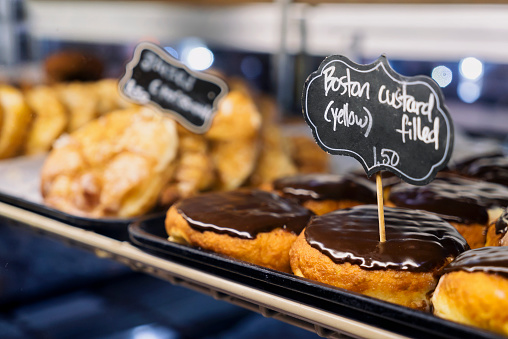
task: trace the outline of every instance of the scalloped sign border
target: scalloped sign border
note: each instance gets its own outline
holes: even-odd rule
[[[392,70],[384,54],[371,64],[365,65],[356,64],[344,56],[334,55],[326,58],[320,65],[318,69],[307,78],[302,95],[302,109],[304,117],[311,130],[317,144],[326,152],[335,155],[344,155],[353,157],[361,163],[368,176],[382,170],[389,170],[407,182],[414,185],[425,185],[432,181],[438,171],[445,167],[451,156],[454,140],[454,130],[452,120],[444,103],[444,98],[440,88],[430,77],[424,76],[405,77]]]
[[[132,59],[127,63],[125,73],[119,82],[119,92],[128,100],[139,104],[148,105],[164,113],[168,114],[190,131],[200,134],[205,133],[210,127],[218,107],[218,103],[228,92],[228,88],[225,82],[218,77],[213,75],[191,70],[170,55],[162,48],[152,43],[142,42],[136,46]]]

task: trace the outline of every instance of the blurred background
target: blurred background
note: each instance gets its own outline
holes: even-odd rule
[[[300,98],[305,79],[327,55],[342,54],[359,63],[370,63],[384,53],[394,69],[402,75],[428,75],[441,86],[458,134],[471,145],[481,141],[508,148],[508,5],[493,2],[471,1],[343,1],[232,1],[44,1],[0,0],[0,82],[26,86],[46,81],[45,67],[50,57],[65,51],[79,52],[94,67],[87,80],[104,77],[120,78],[137,42],[154,41],[191,68],[196,70],[217,69],[227,75],[241,76],[257,89],[275,98],[285,119],[299,119],[301,115]],[[80,250],[74,249],[2,221],[0,229],[0,338],[284,338],[313,338],[317,335],[244,310],[141,274],[133,273],[130,269]]]

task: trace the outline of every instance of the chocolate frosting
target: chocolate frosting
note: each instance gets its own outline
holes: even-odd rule
[[[460,255],[443,270],[443,274],[455,271],[482,272],[502,275],[508,278],[508,247],[486,247],[470,250],[465,252]]]
[[[389,200],[398,206],[426,210],[437,214],[446,220],[466,224],[471,224],[475,223],[484,224],[488,223],[488,209],[492,207],[508,206],[508,188],[501,185],[455,176],[443,176],[441,175],[425,186],[415,186],[404,183],[395,186],[391,189]]]
[[[280,191],[286,197],[296,198],[300,201],[315,200],[352,200],[367,203],[376,203],[376,185],[365,178],[352,175],[345,176],[329,174],[305,174],[286,177],[275,180],[273,184],[275,190]]]
[[[495,226],[496,228],[496,234],[504,234],[507,232],[508,228],[508,209],[507,207],[501,216],[500,216],[496,222]]]
[[[247,239],[255,239],[258,233],[269,232],[277,228],[281,228],[297,235],[303,230],[313,213],[290,200],[281,197],[273,193],[259,190],[244,190],[203,194],[182,200],[176,206],[178,211],[191,227],[199,231],[210,231],[235,237]]]
[[[453,226],[435,215],[421,211],[402,208],[384,207],[386,242],[380,243],[379,238],[378,213],[376,205],[363,205],[351,208],[339,210],[313,218],[305,230],[305,237],[310,246],[320,251],[337,264],[348,262],[359,266],[364,269],[389,269],[419,272],[427,272],[437,268],[441,268],[446,262],[448,257],[455,257],[469,248],[466,241]]]
[[[465,176],[477,178],[483,180],[508,186],[508,156],[499,155],[495,156],[475,159],[466,163],[463,165],[457,165],[457,169],[460,174]]]

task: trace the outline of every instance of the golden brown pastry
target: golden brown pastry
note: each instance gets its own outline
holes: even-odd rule
[[[458,256],[451,264],[446,267],[432,298],[432,302],[434,309],[434,315],[464,324],[478,327],[508,336],[508,247],[485,247],[468,251]]]
[[[96,111],[99,116],[110,112],[115,110],[134,107],[138,106],[128,101],[121,96],[119,92],[117,79],[103,79],[94,83],[93,86],[97,96],[97,102]]]
[[[222,141],[216,141],[211,143],[211,157],[218,176],[218,188],[224,190],[231,190],[239,187],[245,183],[254,170],[259,152],[259,144],[255,137],[250,139],[245,139]]]
[[[486,242],[485,246],[508,246],[508,238],[507,234],[508,230],[508,208],[506,208],[503,214],[499,217],[497,221],[493,223],[489,226],[486,238]]]
[[[290,155],[297,168],[298,173],[325,173],[329,171],[329,155],[320,148],[310,137],[296,135],[286,137],[290,146]]]
[[[178,127],[179,143],[178,155],[175,161],[175,171],[174,176],[162,192],[160,197],[162,205],[168,205],[180,199],[192,196],[199,192],[209,189],[216,181],[216,175],[214,166],[211,158],[209,154],[209,145],[206,139],[201,135],[194,134],[183,129],[183,127]]]
[[[485,245],[486,239],[487,226],[501,214],[501,207],[508,206],[508,188],[501,185],[450,175],[440,175],[426,186],[415,186],[404,183],[393,186],[390,192],[389,201],[397,206],[426,210],[436,214],[448,221],[461,233],[468,242],[471,248],[478,248]]]
[[[291,157],[289,148],[279,126],[270,124],[263,128],[260,144],[260,153],[256,163],[256,165],[250,181],[253,186],[261,186],[270,183],[274,180],[282,177],[292,175],[297,173],[297,168]]]
[[[169,209],[166,219],[166,230],[171,241],[193,245],[255,264],[281,271],[290,272],[289,261],[289,249],[300,231],[304,228],[312,214],[310,211],[290,201],[269,192],[257,190],[242,189],[234,191],[207,193],[182,200]]]
[[[0,85],[0,159],[11,157],[19,153],[24,141],[31,119],[31,113],[24,99],[24,97],[21,91],[9,85]]]
[[[74,83],[62,84],[55,86],[55,88],[58,92],[60,100],[65,107],[69,114],[68,132],[73,132],[98,116],[97,106],[98,102],[98,98],[97,93],[94,89],[94,84],[88,83],[72,82]]]
[[[296,275],[412,308],[428,311],[430,305],[429,292],[433,291],[437,283],[436,273],[459,254],[469,248],[462,236],[448,223],[436,216],[425,212],[400,208],[385,207],[386,242],[380,243],[379,238],[377,205],[364,205],[336,211],[312,218],[308,225],[295,242],[290,251],[290,260],[292,271]]]
[[[209,130],[204,134],[207,139],[213,140],[226,141],[244,139],[251,139],[257,137],[261,126],[262,121],[261,116],[253,101],[252,97],[244,90],[239,90],[231,89],[229,93],[219,102],[219,106]]]
[[[143,214],[153,208],[162,188],[170,178],[172,169],[171,164],[177,153],[178,141],[175,123],[147,108],[114,111],[113,112],[89,123],[82,128],[66,137],[59,139],[43,166],[41,176],[41,188],[44,201],[47,205],[71,214],[92,217],[129,217]]]
[[[349,175],[324,174],[318,173],[316,174],[301,174],[280,178],[274,181],[271,188],[284,197],[296,199],[305,207],[311,210],[317,215],[321,215],[336,210],[366,204],[373,204],[377,202],[376,189],[376,185],[365,178]]]
[[[26,91],[25,95],[26,101],[33,114],[32,122],[28,132],[26,142],[24,146],[24,154],[30,155],[49,151],[53,143],[66,129],[68,122],[68,116],[64,106],[60,103],[57,92],[52,87],[46,86],[38,86]]]

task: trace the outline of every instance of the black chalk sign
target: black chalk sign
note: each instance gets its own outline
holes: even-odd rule
[[[169,114],[176,120],[188,129],[196,133],[204,133],[209,129],[217,108],[218,101],[228,92],[227,86],[223,80],[215,76],[190,70],[183,64],[174,58],[157,45],[145,41],[136,46],[132,60],[126,66],[126,71],[119,83],[120,92],[129,99],[139,104],[150,105],[163,112]]]
[[[306,81],[302,97],[303,113],[306,121],[311,128],[316,141],[323,150],[331,154],[352,156],[360,162],[369,176],[381,170],[391,171],[409,183],[416,185],[425,185],[433,179],[438,171],[447,165],[453,148],[454,132],[451,118],[444,104],[444,99],[439,87],[431,78],[424,76],[405,77],[395,72],[390,66],[384,55],[370,65],[359,65],[342,56],[330,56],[323,61],[316,72],[312,73]]]

